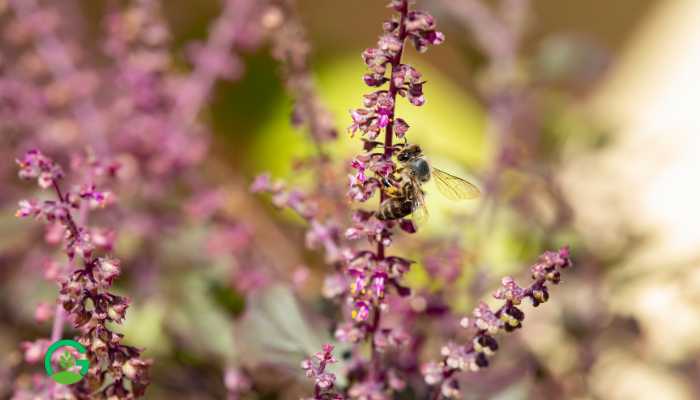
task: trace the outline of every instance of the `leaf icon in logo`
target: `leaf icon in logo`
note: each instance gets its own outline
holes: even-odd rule
[[[68,351],[66,350],[59,358],[59,364],[62,370],[66,370],[75,365],[75,359],[73,355]]]
[[[87,351],[79,342],[67,339],[63,339],[55,342],[49,346],[44,357],[44,365],[47,374],[51,379],[60,384],[67,385],[73,384],[81,380],[85,374],[87,374],[90,363],[88,359],[77,359],[72,351],[65,350],[58,357],[58,362],[60,371],[55,371],[52,367],[53,356],[56,351],[63,347],[68,347],[72,348],[81,354],[85,354]],[[80,367],[79,372],[71,371],[76,367]]]

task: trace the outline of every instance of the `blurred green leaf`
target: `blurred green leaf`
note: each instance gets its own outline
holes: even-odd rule
[[[210,295],[210,277],[202,276],[201,271],[193,271],[170,283],[174,286],[170,287],[171,295],[178,296],[179,301],[168,310],[168,327],[184,340],[192,353],[210,355],[214,355],[222,359],[230,360],[235,358],[239,350],[234,342],[233,323],[228,315],[221,311]],[[213,336],[212,332],[217,332]]]
[[[124,334],[128,341],[146,349],[149,355],[153,356],[166,353],[170,350],[171,345],[169,340],[162,328],[166,317],[166,308],[161,298],[151,298],[133,302],[128,311],[127,317],[122,325],[114,325],[113,328]]]
[[[212,280],[209,284],[209,290],[214,302],[225,311],[235,317],[240,316],[245,309],[245,297],[233,288],[229,286],[223,285],[219,280]]]
[[[340,356],[347,347],[336,342],[328,333],[309,323],[304,317],[297,301],[290,289],[283,286],[274,286],[254,294],[251,298],[245,317],[237,327],[237,338],[246,345],[244,357],[248,363],[272,363],[284,365],[301,374],[299,364],[303,359],[312,355],[319,351],[324,343],[334,344],[335,348],[334,353],[340,362],[329,366],[329,371],[336,373],[342,369],[343,360]],[[341,386],[345,384],[344,375],[339,374],[337,383]]]

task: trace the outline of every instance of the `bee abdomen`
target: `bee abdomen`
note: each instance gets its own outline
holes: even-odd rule
[[[396,220],[407,216],[413,212],[414,207],[412,201],[404,199],[390,198],[383,201],[380,205],[376,215],[379,220]]]

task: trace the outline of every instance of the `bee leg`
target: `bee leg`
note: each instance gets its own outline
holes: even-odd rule
[[[389,186],[384,192],[388,197],[395,198],[402,198],[403,196],[403,190],[397,188],[393,186]]]
[[[411,183],[404,180],[402,174],[396,175],[396,171],[390,176],[381,178],[382,185],[384,186],[384,194],[389,197],[396,198],[404,198],[409,188],[408,184]]]
[[[399,167],[395,172],[395,173],[397,176],[396,180],[399,181],[401,181],[404,175],[404,173],[406,170],[406,168],[404,167]]]
[[[406,147],[408,144],[407,139],[404,135],[403,139],[402,137],[403,143],[397,143],[393,145],[400,148]]]
[[[405,148],[407,144],[406,142],[402,143],[396,143],[391,146],[392,149],[398,157],[401,153]]]

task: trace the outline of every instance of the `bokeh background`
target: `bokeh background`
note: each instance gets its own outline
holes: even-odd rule
[[[419,261],[408,280],[422,297],[448,293],[457,314],[465,314],[507,274],[527,280],[527,267],[542,250],[568,243],[576,265],[553,290],[550,302],[535,310],[527,308],[524,329],[504,339],[492,367],[465,380],[465,399],[700,399],[700,181],[700,77],[700,4],[695,0],[648,0],[586,1],[539,0],[531,3],[513,69],[493,69],[488,55],[458,12],[439,1],[417,1],[434,13],[448,41],[425,55],[406,55],[425,73],[427,105],[417,109],[399,104],[399,112],[411,125],[410,140],[421,144],[435,165],[478,182],[487,194],[481,201],[467,204],[449,203],[428,187],[430,218],[416,235],[403,239],[399,247]],[[280,79],[280,67],[266,44],[243,52],[244,73],[239,80],[218,82],[201,119],[212,129],[212,144],[199,172],[225,194],[226,214],[252,233],[243,243],[245,258],[230,254],[204,259],[201,243],[210,228],[191,220],[176,229],[163,231],[157,248],[144,255],[140,226],[118,226],[120,238],[114,251],[126,266],[116,288],[133,299],[125,325],[118,327],[130,344],[146,348],[146,356],[154,359],[153,382],[145,398],[224,399],[226,369],[243,367],[253,378],[262,398],[297,398],[310,390],[297,367],[305,351],[284,354],[266,347],[269,343],[294,342],[309,353],[330,336],[329,310],[319,294],[327,267],[321,254],[304,248],[304,221],[272,207],[266,197],[248,193],[248,184],[262,171],[302,188],[313,185],[312,175],[294,166],[316,150],[308,135],[290,124],[291,99]],[[388,11],[381,0],[303,0],[297,6],[313,49],[311,63],[319,95],[333,114],[340,136],[325,146],[340,172],[360,147],[344,130],[351,123],[347,110],[358,106],[363,92],[361,50],[373,45]],[[37,227],[14,218],[15,203],[33,189],[13,181],[13,158],[5,158],[3,168],[0,225],[0,397],[9,398],[15,386],[42,367],[25,363],[19,343],[49,336],[52,323],[34,320],[36,306],[55,301],[55,285],[42,279],[38,257],[28,257]],[[161,5],[173,35],[173,54],[181,54],[190,40],[204,38],[221,5],[217,1],[168,0]],[[62,10],[80,23],[78,42],[89,51],[97,48],[101,19],[111,3],[93,0],[72,2]],[[525,105],[511,130],[498,131],[499,95],[504,81],[522,91],[514,98]],[[249,294],[239,286],[241,264],[273,270],[276,287]],[[452,246],[461,249],[453,284],[421,257]],[[5,154],[20,153],[19,140],[0,138]],[[163,213],[177,215],[180,204],[164,204]],[[334,175],[341,187],[347,182],[343,172]],[[18,61],[4,55],[3,65]]]

